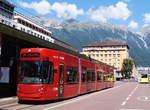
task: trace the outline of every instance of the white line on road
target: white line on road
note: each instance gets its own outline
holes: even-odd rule
[[[113,88],[110,88],[106,90],[103,90],[99,92],[94,93],[87,95],[86,95],[82,97],[81,96],[76,99],[70,101],[60,104],[50,107],[43,109],[44,110],[48,110],[52,109],[63,106],[69,104],[74,103],[81,100],[88,98],[94,95],[99,94],[110,91],[114,89],[116,89],[124,85],[121,85]]]
[[[122,102],[121,106],[122,104],[122,106],[126,104],[126,101],[123,101],[125,102]]]
[[[126,100],[129,100],[130,98],[131,97],[127,97]]]
[[[119,110],[143,110],[141,109],[134,109],[130,108],[132,109],[126,108],[121,109]]]
[[[125,100],[126,101],[123,101],[121,105],[124,106],[127,102],[132,96],[134,94],[138,87],[138,85],[137,85],[128,96]]]
[[[8,106],[18,105],[18,103],[11,103],[13,104],[2,105],[1,104],[0,109],[1,110],[1,108],[10,107]]]
[[[149,97],[147,96],[141,96],[137,97],[137,100],[146,102],[144,101],[150,101],[150,95]]]

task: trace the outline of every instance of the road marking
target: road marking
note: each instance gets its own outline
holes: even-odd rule
[[[7,98],[2,98],[0,101],[1,102],[6,101],[9,100],[7,101],[11,100],[15,100],[16,99],[17,101],[17,97],[11,97]]]
[[[131,92],[128,96],[122,103],[121,105],[124,106],[127,102],[132,96],[134,94],[138,87],[138,84]]]
[[[129,96],[131,97],[133,95],[130,94]]]
[[[134,109],[130,108],[132,109],[124,108],[119,110],[143,110],[141,109]]]
[[[125,99],[128,100],[129,100],[131,96],[130,96]]]
[[[122,102],[121,106],[122,105],[123,107],[126,103],[126,102],[127,101]]]
[[[13,103],[13,104],[1,105],[0,107],[3,108],[15,105],[18,105],[18,103]],[[1,110],[1,109],[0,108],[0,110]]]
[[[70,101],[60,104],[50,107],[43,109],[44,110],[48,110],[52,109],[63,106],[69,104],[74,103],[81,100],[88,98],[94,95],[99,94],[110,91],[111,90],[119,88],[124,85],[121,85],[113,88],[111,88],[97,92],[98,93],[94,93],[87,95],[86,95],[82,97],[81,96],[76,99],[74,99]]]
[[[150,95],[149,97],[147,96],[141,96],[137,97],[137,100],[142,101],[150,101]]]

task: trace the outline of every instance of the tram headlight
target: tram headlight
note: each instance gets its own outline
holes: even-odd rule
[[[39,91],[42,92],[44,91],[44,88],[40,88]]]

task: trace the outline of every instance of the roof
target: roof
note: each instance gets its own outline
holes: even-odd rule
[[[128,49],[130,47],[128,45],[121,42],[96,42],[88,45],[82,46],[85,47],[102,47],[115,46],[127,46]]]

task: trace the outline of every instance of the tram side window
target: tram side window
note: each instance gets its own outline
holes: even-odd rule
[[[78,70],[75,66],[75,68],[73,68],[73,81],[74,83],[78,83]]]
[[[73,83],[71,84],[75,83],[78,83],[78,69],[76,67],[72,67],[70,66],[68,67],[67,68],[67,82],[68,84]]]
[[[82,67],[82,82],[86,82],[87,80],[87,71],[86,67]]]
[[[97,79],[99,82],[102,81],[102,72],[97,72]]]
[[[90,80],[95,81],[95,73],[96,72],[92,71],[92,79]]]
[[[90,70],[88,70],[87,73],[87,81],[90,82],[91,82],[92,78],[92,74]]]
[[[110,75],[108,75],[107,78],[107,82],[110,82]]]
[[[107,82],[107,77],[108,76],[104,75],[104,82]]]

